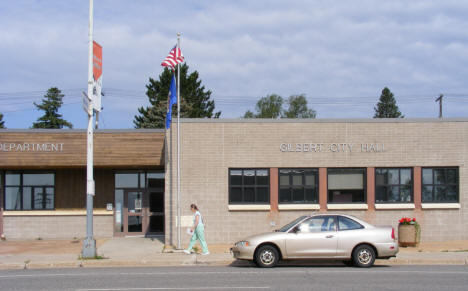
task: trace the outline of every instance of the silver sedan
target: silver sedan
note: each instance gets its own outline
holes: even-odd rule
[[[389,226],[380,227],[369,224],[364,221],[353,216],[340,214],[318,214],[309,216],[302,216],[274,232],[267,233],[251,236],[238,242],[231,248],[234,258],[244,260],[253,260],[260,267],[274,267],[280,260],[303,259],[326,259],[341,260],[346,264],[361,267],[371,267],[376,259],[388,259],[395,256],[399,250],[393,227]]]

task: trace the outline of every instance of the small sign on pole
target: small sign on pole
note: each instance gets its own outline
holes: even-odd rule
[[[87,116],[92,116],[92,112],[93,108],[90,106],[91,100],[85,92],[82,92],[83,96],[82,100],[83,102],[83,107],[84,111],[89,115]]]

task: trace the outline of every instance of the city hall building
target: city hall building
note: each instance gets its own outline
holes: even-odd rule
[[[205,218],[208,243],[232,243],[250,234],[274,230],[301,215],[317,212],[328,212],[352,214],[376,225],[397,225],[400,217],[415,217],[421,225],[422,241],[468,240],[468,118],[451,119],[314,119],[310,120],[294,119],[269,120],[261,119],[180,119],[180,196],[182,243],[189,241],[184,229],[192,224],[191,203],[197,204]],[[82,130],[0,130],[0,188],[1,194],[0,231],[8,239],[69,238],[84,238],[86,229],[86,132]],[[166,244],[176,245],[178,237],[177,200],[177,126],[173,122],[171,130],[97,130],[94,136],[94,173],[96,189],[94,200],[94,237],[139,236],[163,236]]]

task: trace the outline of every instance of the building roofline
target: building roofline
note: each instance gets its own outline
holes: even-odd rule
[[[0,129],[0,133],[5,132],[17,132],[38,133],[85,133],[88,131],[85,129],[10,129]],[[139,132],[146,133],[150,132],[157,133],[163,133],[166,131],[163,129],[99,129],[93,131],[96,133],[132,133]]]
[[[287,118],[279,119],[264,119],[250,118],[246,119],[242,118],[232,119],[199,118],[182,118],[179,120],[183,123],[419,123],[442,122],[468,122],[468,118],[370,118],[366,119],[362,118],[350,119],[285,119]]]

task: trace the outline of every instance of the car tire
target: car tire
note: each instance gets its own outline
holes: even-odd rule
[[[353,252],[353,261],[355,266],[365,268],[371,267],[374,264],[376,255],[374,250],[371,246],[367,245],[359,245]]]
[[[257,250],[255,257],[255,262],[258,267],[268,268],[273,267],[278,263],[279,259],[279,254],[276,248],[270,245],[266,245],[261,247]]]

